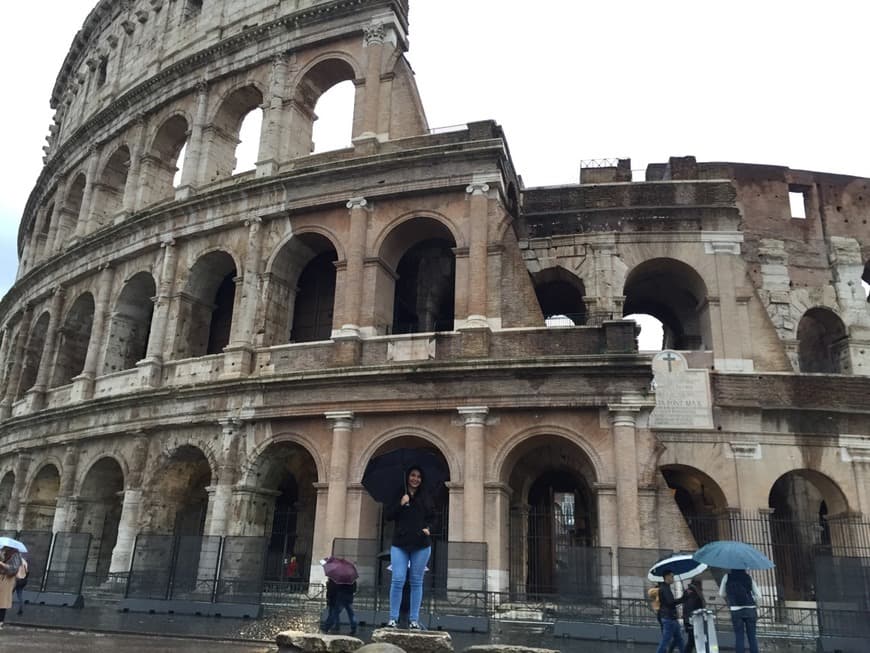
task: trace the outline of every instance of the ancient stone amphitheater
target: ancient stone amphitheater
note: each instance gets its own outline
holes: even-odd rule
[[[408,59],[408,0],[100,0],[76,35],[50,96],[54,113],[45,158],[19,225],[19,278],[0,304],[2,395],[0,406],[0,525],[11,531],[91,534],[86,573],[94,583],[128,572],[138,534],[266,537],[266,578],[304,582],[322,578],[317,561],[338,541],[386,541],[380,511],[360,485],[370,458],[398,447],[429,447],[442,458],[451,478],[439,493],[438,543],[486,543],[474,562],[488,592],[564,593],[601,576],[600,560],[610,560],[602,587],[621,589],[635,549],[691,549],[714,538],[743,538],[766,550],[779,564],[764,586],[771,600],[812,599],[812,557],[821,546],[844,555],[870,555],[870,310],[861,280],[870,281],[870,180],[770,166],[698,162],[688,156],[649,166],[643,181],[634,181],[627,159],[585,165],[575,186],[524,188],[513,166],[505,134],[495,121],[474,122],[448,131],[429,128]],[[313,154],[312,132],[320,95],[346,80],[353,83],[352,147]],[[241,122],[250,112],[263,112],[256,169],[233,175]],[[664,325],[662,351],[639,352],[631,314],[651,314]],[[590,577],[590,550],[604,553]]]

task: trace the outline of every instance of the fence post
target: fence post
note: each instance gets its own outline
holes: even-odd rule
[[[124,593],[124,599],[129,598],[130,587],[134,573],[134,563],[140,535],[138,532],[134,537],[133,549],[130,561]]]
[[[211,595],[211,603],[217,603],[218,587],[221,576],[221,569],[223,556],[224,552],[225,536],[221,536],[219,540],[219,546],[214,575],[214,577]]]

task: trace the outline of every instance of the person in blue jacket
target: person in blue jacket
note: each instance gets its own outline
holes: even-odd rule
[[[756,633],[757,611],[757,601],[760,596],[760,592],[754,581],[746,571],[741,569],[733,569],[722,578],[719,594],[725,597],[729,606],[735,638],[735,653],[744,653],[744,634],[749,646],[750,653],[758,653],[758,645]]]

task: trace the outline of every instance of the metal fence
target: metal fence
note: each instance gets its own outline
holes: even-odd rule
[[[91,538],[90,533],[57,533],[54,538],[49,561],[43,583],[43,591],[70,594],[80,594],[84,578]]]

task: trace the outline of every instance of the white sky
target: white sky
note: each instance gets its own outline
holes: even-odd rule
[[[580,159],[630,157],[635,170],[672,156],[695,155],[699,161],[745,161],[870,177],[870,142],[868,86],[870,3],[838,0],[823,3],[800,0],[705,2],[683,0],[587,2],[580,0],[539,0],[533,4],[500,0],[411,0],[411,60],[431,127],[491,118],[503,125],[514,161],[527,186],[577,183]],[[47,104],[55,78],[73,37],[95,2],[91,0],[33,0],[4,7],[6,32],[0,42],[4,96],[0,116],[6,128],[0,190],[0,294],[12,284],[17,263],[15,243],[21,212],[41,167],[42,148],[52,112]]]

